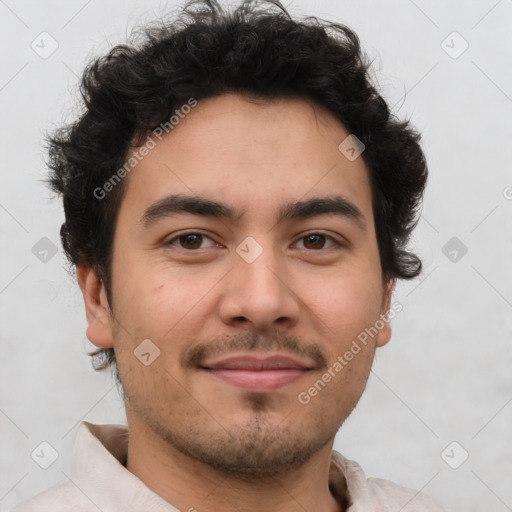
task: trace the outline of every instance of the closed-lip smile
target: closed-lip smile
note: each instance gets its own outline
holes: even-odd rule
[[[273,391],[298,379],[312,369],[313,365],[288,355],[278,354],[270,355],[264,354],[252,355],[234,355],[202,364],[201,368],[213,376],[221,379],[233,385],[255,392],[264,392]]]

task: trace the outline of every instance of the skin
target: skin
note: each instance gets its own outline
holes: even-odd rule
[[[332,366],[364,329],[371,326],[388,311],[393,282],[383,280],[374,225],[368,171],[361,157],[351,162],[337,148],[349,133],[326,109],[302,99],[283,99],[264,102],[228,94],[202,101],[128,174],[114,236],[112,274],[113,312],[109,308],[104,287],[91,267],[78,267],[78,276],[86,307],[88,339],[99,347],[114,347],[124,391],[129,433],[128,469],[179,511],[251,511],[342,510],[328,488],[330,456],[336,432],[355,406],[364,390],[376,348],[387,343],[391,335],[389,323],[305,406],[296,399],[326,372],[319,362]],[[199,347],[205,357],[221,357],[234,354],[288,354],[318,365],[298,379],[274,391],[251,392],[185,363]],[[188,213],[166,217],[147,227],[140,220],[148,206],[170,194],[197,195],[227,203],[243,215],[234,220],[205,217]],[[277,208],[287,202],[336,195],[344,197],[360,210],[364,224],[348,216],[329,214],[277,223]],[[160,356],[146,367],[133,353],[144,339],[150,339],[160,349]],[[247,236],[254,237],[264,252],[250,264],[235,251]],[[206,235],[193,244],[177,237],[185,232]],[[328,237],[313,240],[303,237],[311,231]]]

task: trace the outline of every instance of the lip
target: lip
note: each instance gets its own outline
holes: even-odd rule
[[[249,370],[256,371],[271,370],[290,369],[297,369],[306,370],[312,366],[288,355],[275,354],[270,356],[266,355],[252,355],[234,355],[226,358],[204,363],[203,367],[209,369]]]
[[[248,356],[233,356],[202,365],[201,369],[213,376],[221,379],[233,385],[255,392],[266,392],[278,389],[297,380],[310,370],[311,366],[290,356],[278,355],[258,357],[254,355]]]

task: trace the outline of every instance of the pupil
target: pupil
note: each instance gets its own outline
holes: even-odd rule
[[[312,245],[318,245],[319,241],[320,243],[323,236],[324,235],[310,235],[307,237],[308,241],[313,241]]]
[[[201,235],[191,234],[189,234],[184,236],[185,241],[185,245],[191,245],[195,247],[200,245],[201,241]]]

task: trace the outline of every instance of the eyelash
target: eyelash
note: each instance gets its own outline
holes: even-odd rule
[[[319,235],[323,237],[327,240],[331,240],[334,244],[333,246],[327,248],[315,249],[311,249],[308,251],[317,252],[321,252],[329,249],[333,249],[335,245],[336,248],[341,248],[345,246],[332,236],[319,232],[315,231],[311,231],[299,237],[298,241],[304,240],[306,238],[313,235]],[[192,232],[183,233],[176,236],[169,240],[165,245],[168,246],[173,246],[175,241],[179,241],[179,239],[185,237],[189,235],[199,235],[204,238],[208,238],[214,242],[209,236],[199,232],[191,231]],[[202,249],[186,249],[182,247],[177,248],[189,252],[197,252]],[[305,248],[301,250],[309,250]]]

